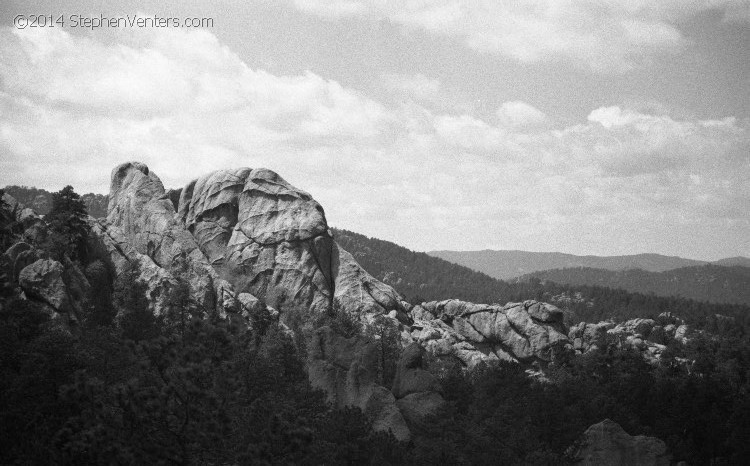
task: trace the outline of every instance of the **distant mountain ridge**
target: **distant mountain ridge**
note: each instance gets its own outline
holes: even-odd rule
[[[737,257],[725,258],[712,263],[716,265],[727,266],[737,266],[750,267],[750,258],[738,256]]]
[[[554,252],[533,252],[513,250],[452,251],[429,251],[427,254],[479,271],[497,279],[506,280],[545,270],[575,268],[579,267],[615,271],[634,269],[639,269],[649,272],[663,272],[680,268],[710,264],[709,262],[673,256],[647,253],[634,255],[614,256],[599,256],[589,255],[583,256]],[[750,267],[750,258],[740,257],[720,259],[713,264],[724,266],[741,265]]]
[[[658,296],[676,296],[701,301],[730,304],[750,304],[750,268],[741,266],[726,266],[708,264],[698,266],[686,267],[660,272],[652,272],[636,269],[613,271],[586,267],[557,269],[535,272],[518,278],[518,283],[534,279],[576,286],[582,285],[599,286],[645,294],[653,293]]]

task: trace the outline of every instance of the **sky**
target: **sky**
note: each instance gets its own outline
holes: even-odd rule
[[[244,166],[270,168],[323,204],[330,225],[395,242],[418,251],[500,249],[614,255],[649,252],[707,260],[750,254],[750,4],[745,0],[345,0],[180,1],[1,1],[0,6],[0,185],[17,184],[57,190],[70,183],[79,192],[108,193],[111,168],[132,159],[146,163],[168,187],[179,187],[212,170]],[[211,27],[73,27],[76,17],[211,18]],[[17,27],[17,16],[52,15],[56,27]]]

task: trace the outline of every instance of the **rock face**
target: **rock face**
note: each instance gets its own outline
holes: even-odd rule
[[[137,279],[148,286],[148,301],[152,312],[156,315],[161,315],[167,310],[170,289],[177,285],[176,279],[166,270],[159,266],[147,255],[139,253],[124,237],[119,229],[107,226],[106,222],[90,219],[91,235],[88,240],[88,247],[95,257],[99,257],[109,264],[116,275],[120,275],[135,267],[139,268],[139,275]]]
[[[403,416],[397,406],[395,397],[389,390],[378,384],[378,348],[374,342],[358,335],[347,338],[337,334],[329,327],[323,327],[316,330],[308,344],[308,373],[312,385],[327,392],[329,402],[338,407],[349,406],[357,406],[373,420],[373,426],[376,430],[391,431],[398,440],[408,440],[411,435]]]
[[[605,420],[588,428],[581,438],[579,449],[574,453],[579,465],[616,466],[636,465],[647,466],[666,466],[670,464],[671,456],[667,452],[667,448],[664,442],[656,438],[644,436],[630,436],[616,423],[606,418]]]
[[[192,299],[207,313],[224,315],[228,312],[237,312],[241,309],[230,284],[221,278],[209,263],[193,237],[176,217],[176,212],[160,180],[146,165],[136,162],[131,162],[116,167],[112,172],[107,221],[103,228],[114,241],[120,242],[120,238],[131,245],[138,253],[148,256],[154,264],[168,272],[178,273],[189,282]]]
[[[386,314],[393,310],[403,313],[409,306],[392,288],[375,280],[360,267],[347,252],[338,247],[329,232],[323,209],[309,194],[293,187],[271,170],[242,168],[214,172],[188,184],[182,191],[179,204],[179,217],[213,267],[239,292],[246,292],[260,297],[283,314],[292,310],[301,314],[303,322],[331,308],[335,301],[352,314]]]
[[[689,330],[682,320],[667,313],[663,313],[657,320],[639,318],[633,319],[617,324],[613,322],[605,321],[593,324],[582,322],[570,328],[568,335],[573,344],[573,349],[579,354],[598,349],[602,349],[612,345],[616,346],[633,348],[641,351],[648,360],[654,361],[658,360],[670,341],[676,340],[684,343]]]
[[[483,361],[501,360],[544,363],[551,361],[555,350],[570,344],[563,322],[563,312],[551,305],[534,301],[527,301],[523,303],[510,303],[504,306],[476,304],[457,300],[448,300],[439,302],[428,302],[415,307],[410,314],[415,321],[411,328],[411,337],[422,345],[433,355],[439,357],[455,357],[467,367],[472,367]]]

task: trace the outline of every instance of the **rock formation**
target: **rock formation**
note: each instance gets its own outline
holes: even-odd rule
[[[637,436],[629,436],[620,425],[606,418],[605,420],[588,428],[582,436],[574,455],[579,465],[614,466],[638,465],[645,466],[666,466],[670,464],[671,456],[667,452],[667,448],[664,442],[656,438],[641,435]]]
[[[67,272],[60,262],[49,259],[40,259],[25,267],[20,273],[18,280],[21,287],[28,297],[32,297],[46,304],[52,312],[74,315],[76,311],[80,312],[77,300],[72,297],[63,277]],[[82,278],[81,285],[88,288],[88,283]],[[81,279],[77,275],[75,279]],[[68,281],[72,281],[69,276]]]
[[[192,294],[203,308],[224,314],[244,307],[237,296],[244,293],[252,301],[258,298],[279,311],[283,321],[292,320],[285,315],[294,314],[297,321],[310,322],[337,303],[352,314],[397,312],[402,315],[410,306],[391,288],[373,279],[344,251],[339,248],[330,235],[322,207],[308,194],[291,186],[278,175],[268,170],[243,168],[213,172],[190,183],[182,190],[177,211],[159,178],[143,164],[133,162],[121,165],[113,170],[107,221],[100,229],[118,242],[121,237],[140,254],[148,256],[157,266],[173,274],[178,272],[189,281]]]
[[[415,320],[411,328],[411,337],[425,347],[429,353],[439,358],[454,357],[467,367],[472,367],[483,361],[498,360],[547,363],[552,360],[555,350],[567,346],[569,342],[563,322],[563,312],[551,305],[534,301],[527,301],[523,303],[510,303],[504,306],[476,304],[457,300],[424,303],[414,308],[409,315]]]
[[[148,256],[154,264],[170,273],[177,273],[188,282],[193,300],[208,314],[224,315],[228,312],[239,312],[240,306],[230,284],[221,278],[209,263],[193,237],[179,220],[161,181],[146,165],[136,162],[119,165],[112,173],[107,222],[101,226],[108,236],[121,243],[120,237],[139,253]]]
[[[240,292],[247,292],[263,298],[266,303],[282,312],[295,311],[302,314],[305,321],[330,309],[336,302],[348,312],[355,314],[386,314],[394,309],[401,314],[410,307],[392,288],[375,280],[360,267],[347,252],[338,247],[329,232],[323,209],[309,194],[290,185],[271,170],[242,168],[214,172],[188,184],[182,191],[179,206],[179,217],[195,238],[201,250],[218,272]]]
[[[575,351],[579,354],[613,345],[632,348],[640,350],[646,358],[652,361],[658,360],[670,341],[676,340],[685,343],[689,329],[682,320],[668,313],[663,313],[656,320],[639,318],[633,319],[617,324],[610,321],[591,323],[582,322],[570,328],[568,335]]]

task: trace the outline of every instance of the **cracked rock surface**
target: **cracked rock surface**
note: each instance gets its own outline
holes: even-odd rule
[[[440,358],[451,357],[457,358],[465,367],[473,367],[481,361],[503,360],[518,362],[548,362],[552,359],[555,348],[570,344],[563,322],[563,312],[549,304],[532,301],[505,304],[506,306],[478,304],[456,300],[447,300],[438,302],[427,302],[413,308],[410,314],[414,321],[410,333],[412,338],[423,346],[433,355]]]
[[[295,311],[305,321],[331,308],[335,301],[348,312],[354,314],[386,314],[391,311],[404,312],[409,306],[392,288],[376,280],[363,270],[350,255],[336,244],[329,231],[323,208],[307,193],[292,186],[277,174],[267,169],[240,168],[213,172],[189,183],[182,191],[177,216],[212,266],[238,293],[250,293],[265,300],[267,304],[279,310],[284,319],[284,312]]]
[[[160,179],[144,164],[137,162],[129,162],[116,167],[112,172],[107,221],[100,226],[115,243],[128,243],[137,253],[147,256],[153,264],[171,274],[178,273],[186,279],[190,287],[191,296],[205,312],[224,315],[228,312],[239,312],[241,308],[230,283],[223,279],[211,265],[193,236],[177,217],[175,209]],[[104,238],[108,246],[114,245]]]

